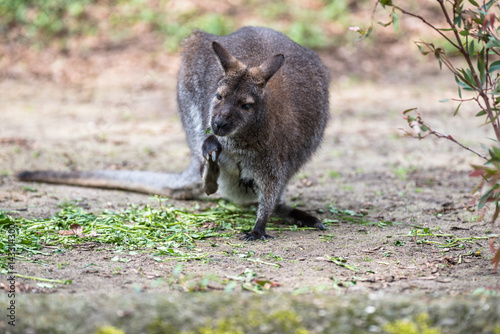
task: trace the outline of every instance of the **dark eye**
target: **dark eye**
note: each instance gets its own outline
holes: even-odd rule
[[[215,94],[217,95],[215,95],[218,100],[222,100],[223,99],[221,95],[217,93]]]
[[[244,110],[249,110],[252,106],[251,104],[245,104],[240,107]]]

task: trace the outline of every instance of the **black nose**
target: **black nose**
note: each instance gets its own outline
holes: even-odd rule
[[[212,127],[215,133],[219,132],[221,130],[227,126],[228,124],[225,120],[219,117],[216,117],[213,122],[213,126]]]

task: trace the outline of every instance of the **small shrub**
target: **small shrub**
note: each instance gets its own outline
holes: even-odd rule
[[[451,135],[444,134],[432,128],[414,108],[405,110],[403,114],[411,129],[410,135],[420,139],[430,135],[445,138],[476,154],[485,160],[484,165],[474,165],[471,176],[483,177],[478,187],[478,209],[484,211],[488,203],[494,206],[492,225],[496,222],[500,214],[500,61],[498,57],[500,53],[500,22],[497,15],[500,5],[496,0],[483,1],[469,0],[436,0],[436,5],[447,27],[439,28],[432,24],[427,18],[412,12],[400,6],[391,0],[378,0],[375,4],[390,9],[390,21],[380,25],[386,26],[393,25],[396,31],[399,27],[399,18],[401,14],[416,18],[435,32],[448,45],[446,49],[429,42],[415,42],[422,55],[433,55],[439,63],[440,67],[445,67],[452,73],[458,86],[458,97],[452,100],[458,102],[454,115],[458,113],[462,104],[469,102],[475,103],[477,107],[476,117],[484,118],[485,123],[491,127],[496,137],[494,144],[488,151],[489,158],[462,144]],[[492,235],[491,248],[494,254],[492,262],[496,271],[500,261],[500,247],[495,249],[494,241],[497,235]],[[464,59],[466,65],[462,68],[456,66],[449,53],[450,49]],[[356,27],[351,29],[357,31],[360,35],[360,39],[366,38],[373,31],[373,16],[371,26],[364,30]],[[473,97],[465,99],[462,95],[463,90],[472,93]]]

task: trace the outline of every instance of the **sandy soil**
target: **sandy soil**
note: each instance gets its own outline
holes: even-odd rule
[[[464,107],[456,117],[451,117],[456,105],[437,101],[456,96],[453,78],[433,64],[401,52],[383,61],[366,54],[358,59],[356,49],[339,49],[322,57],[331,70],[331,117],[322,148],[291,184],[288,191],[289,202],[315,212],[323,219],[332,219],[326,205],[366,214],[369,221],[394,223],[382,227],[344,222],[329,224],[326,231],[293,231],[286,228],[269,242],[241,242],[237,233],[230,239],[214,238],[196,243],[196,248],[212,253],[207,259],[182,263],[185,281],[172,279],[176,262],[158,263],[149,253],[127,254],[128,264],[110,261],[117,254],[112,246],[105,250],[87,245],[49,256],[33,256],[51,263],[46,266],[25,262],[18,263],[18,272],[29,276],[73,280],[72,284],[43,290],[30,280],[19,280],[28,291],[64,294],[132,294],[137,291],[160,292],[189,288],[190,283],[212,274],[222,278],[239,275],[247,268],[278,284],[274,291],[303,293],[317,290],[327,294],[345,294],[374,291],[389,293],[469,294],[479,288],[499,289],[498,274],[493,273],[488,240],[464,242],[462,248],[441,248],[431,244],[419,244],[406,235],[416,226],[429,227],[434,233],[451,234],[458,237],[485,236],[491,232],[491,224],[478,220],[474,205],[470,205],[472,189],[477,180],[469,178],[470,164],[479,161],[471,154],[446,141],[431,138],[420,141],[406,137],[399,128],[406,126],[400,112],[416,106],[434,127],[476,148],[491,135],[474,116],[474,109]],[[175,86],[178,57],[131,49],[98,53],[82,64],[63,57],[49,61],[45,75],[33,76],[19,64],[8,71],[0,83],[0,208],[15,216],[44,218],[56,213],[60,202],[77,199],[92,211],[150,203],[150,196],[126,192],[42,184],[23,184],[13,177],[19,170],[50,169],[54,170],[124,168],[160,171],[181,171],[188,163],[188,150],[176,111]],[[328,256],[341,256],[360,270],[355,272],[326,260]],[[195,202],[171,201],[181,207],[194,207]],[[33,187],[36,191],[26,191],[25,186]],[[247,260],[260,260],[277,266]],[[430,238],[443,243],[445,238]]]

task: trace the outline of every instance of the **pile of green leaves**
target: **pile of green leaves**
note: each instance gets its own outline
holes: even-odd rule
[[[50,249],[56,252],[90,242],[111,246],[117,249],[150,251],[161,255],[186,256],[186,252],[177,252],[180,247],[187,249],[187,256],[197,241],[211,237],[234,234],[235,230],[247,231],[252,228],[255,218],[255,208],[243,209],[224,201],[219,201],[216,205],[207,210],[195,213],[170,206],[160,206],[156,208],[149,205],[141,207],[131,206],[119,212],[107,211],[96,213],[90,213],[73,204],[67,204],[53,217],[46,219],[13,218],[0,210],[0,255],[0,267],[5,271],[9,256],[14,255],[17,260],[29,260],[30,255],[37,254],[49,255]],[[15,251],[9,247],[9,234],[14,234]]]

